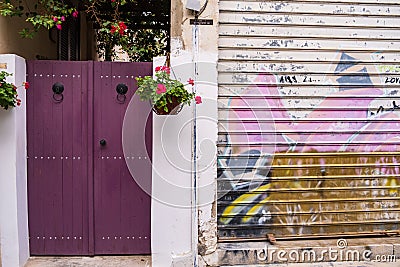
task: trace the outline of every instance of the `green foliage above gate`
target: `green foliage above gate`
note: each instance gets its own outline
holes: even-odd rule
[[[93,23],[97,40],[97,52],[109,62],[116,54],[115,47],[120,47],[123,51],[127,53],[131,61],[150,61],[152,57],[165,54],[168,49],[168,45],[170,6],[170,0],[164,0],[159,1],[153,0],[148,1],[132,0],[94,0],[72,1],[37,0],[26,1],[12,0],[0,1],[0,15],[5,16],[15,16],[24,17],[31,27],[20,30],[20,34],[24,37],[29,38],[33,38],[36,32],[41,28],[62,30],[64,22],[70,19],[78,19],[80,13],[85,13],[88,22]]]

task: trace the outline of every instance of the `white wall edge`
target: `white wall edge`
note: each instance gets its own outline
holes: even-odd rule
[[[29,256],[28,216],[27,195],[27,162],[26,127],[26,97],[25,90],[22,85],[26,78],[26,67],[24,59],[16,55],[7,54],[5,55],[0,55],[0,63],[5,63],[7,66],[6,71],[13,74],[7,81],[19,86],[18,91],[19,97],[22,101],[21,106],[7,110],[0,109],[0,160],[1,164],[0,183],[0,236],[1,262],[3,267],[7,267],[24,266]]]

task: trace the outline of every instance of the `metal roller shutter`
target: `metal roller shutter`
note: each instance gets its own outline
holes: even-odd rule
[[[400,204],[399,199],[400,175],[400,7],[397,0],[287,1],[244,1],[220,0],[219,48],[219,129],[218,154],[218,233],[220,241],[265,238],[269,232],[280,238],[306,238],[317,236],[373,235],[399,233]]]

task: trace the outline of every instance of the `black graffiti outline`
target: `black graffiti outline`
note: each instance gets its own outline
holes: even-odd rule
[[[397,102],[393,100],[392,103],[393,107],[389,109],[385,109],[382,105],[380,106],[379,107],[376,113],[377,116],[379,113],[383,113],[385,110],[388,111],[394,111],[398,109],[400,109],[400,105],[399,107],[396,103]],[[375,113],[373,112],[371,112],[371,115],[375,115]]]

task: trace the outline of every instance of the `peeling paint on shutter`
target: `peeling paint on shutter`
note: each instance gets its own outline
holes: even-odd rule
[[[398,233],[400,213],[400,8],[397,0],[285,1],[236,1],[220,0],[219,40],[219,130],[218,153],[218,233],[220,241],[247,239],[265,239],[268,233],[272,233],[278,238],[307,238],[315,236],[376,235]]]

